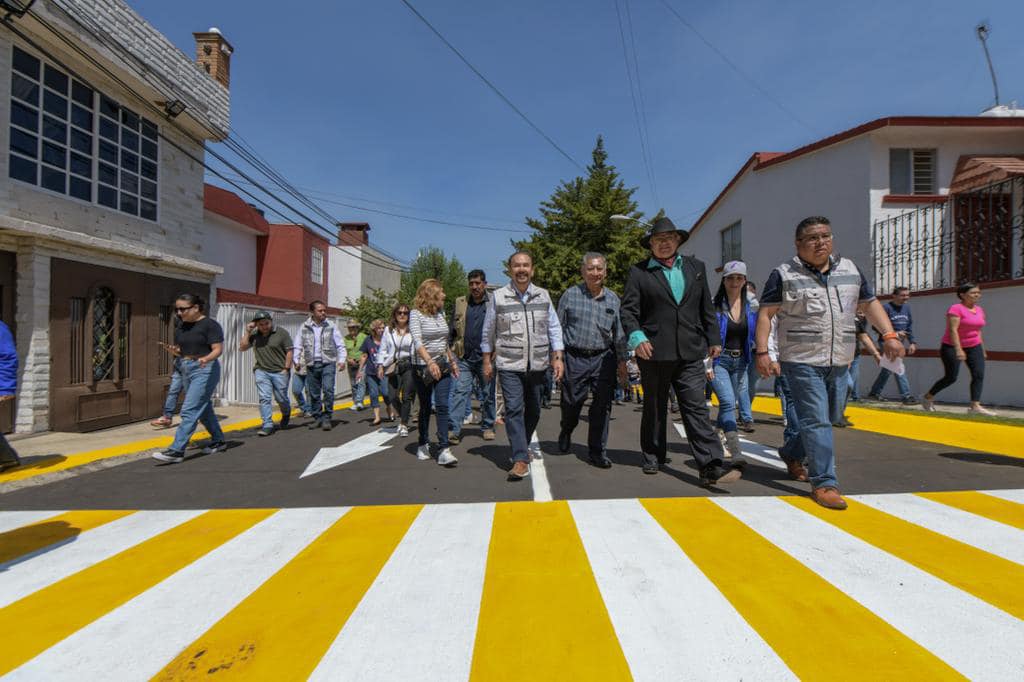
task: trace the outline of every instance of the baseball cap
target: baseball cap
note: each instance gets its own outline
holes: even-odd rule
[[[265,310],[258,310],[253,316],[251,321],[256,322],[266,319],[267,320],[272,320],[272,316],[271,313]]]
[[[723,267],[722,274],[723,278],[732,275],[741,275],[745,277],[747,276],[747,268],[745,263],[737,260],[726,262]]]

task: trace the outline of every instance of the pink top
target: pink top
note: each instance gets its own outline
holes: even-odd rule
[[[960,318],[958,332],[961,348],[971,348],[981,344],[980,332],[986,323],[984,309],[979,305],[975,305],[973,309],[966,306],[961,303],[955,303],[947,311],[947,316],[955,316]],[[950,335],[948,325],[942,339],[942,344],[953,345]]]

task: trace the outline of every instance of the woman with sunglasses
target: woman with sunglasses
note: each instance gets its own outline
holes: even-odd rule
[[[370,334],[364,341],[360,349],[362,354],[357,374],[357,381],[364,381],[374,415],[373,426],[379,426],[382,422],[379,399],[383,398],[383,402],[387,410],[389,421],[394,419],[394,414],[388,396],[387,385],[383,377],[382,367],[380,363],[380,355],[384,325],[383,320],[375,319],[370,323]]]
[[[410,306],[398,303],[392,310],[389,326],[384,331],[379,358],[380,367],[378,371],[380,375],[387,377],[392,410],[399,413],[400,421],[397,434],[402,437],[407,436],[412,405],[416,395],[413,361],[414,357],[412,336],[409,327]]]
[[[223,351],[224,333],[219,323],[205,315],[205,301],[193,294],[180,294],[175,301],[175,311],[181,323],[175,331],[173,346],[165,346],[166,350],[179,358],[185,394],[180,416],[180,422],[173,441],[169,448],[152,454],[153,458],[164,462],[175,463],[183,461],[186,447],[200,421],[209,434],[211,441],[203,450],[205,455],[227,450],[224,436],[213,408],[212,397],[220,378],[221,370],[218,359]]]

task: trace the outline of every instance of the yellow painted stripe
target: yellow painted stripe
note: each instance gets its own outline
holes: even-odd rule
[[[568,505],[561,501],[544,503],[520,502],[496,504],[471,671],[472,680],[608,680],[631,679],[631,675],[602,599]]]
[[[0,533],[0,564],[4,563],[47,547],[73,540],[81,533],[131,514],[131,510],[124,511],[74,511],[52,517],[23,527]]]
[[[308,677],[336,637],[420,511],[421,505],[358,508],[348,512],[272,577],[180,654],[152,679],[157,680],[182,680],[204,678],[216,673],[216,679],[277,680],[300,680]],[[438,646],[444,646],[443,633],[433,632],[422,635],[437,639]],[[457,567],[453,567],[451,578],[457,580]],[[437,576],[422,576],[423,580],[434,580]]]
[[[848,406],[846,414],[855,424],[853,429],[984,452],[1024,458],[1024,439],[1021,426],[934,417],[928,416],[924,412],[885,410]],[[752,409],[759,412],[781,416],[780,401],[776,398],[756,397]]]
[[[275,510],[218,510],[208,512],[28,596],[0,610],[0,630],[3,634],[3,645],[0,649],[0,675],[5,674],[71,634],[128,601],[271,514]]]
[[[981,516],[1016,528],[1024,530],[1024,505],[978,492],[956,492],[918,493],[919,496]]]
[[[642,500],[643,505],[800,679],[900,679],[910,670],[920,679],[963,679],[955,670],[708,499]]]
[[[808,498],[782,498],[787,502],[999,608],[1019,618],[1024,618],[1024,572],[1023,566],[849,499],[849,509],[839,512],[824,509]]]

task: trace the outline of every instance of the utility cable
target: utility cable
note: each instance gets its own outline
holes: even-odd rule
[[[640,112],[640,108],[634,84],[633,70],[630,63],[626,35],[624,28],[622,13],[619,0],[615,0],[615,6],[622,49],[627,78],[627,83],[631,98],[634,117],[641,149],[641,158],[650,188],[655,197],[655,203],[658,203],[656,193],[653,171],[648,152],[648,146]]]

